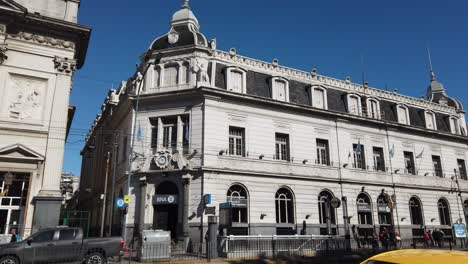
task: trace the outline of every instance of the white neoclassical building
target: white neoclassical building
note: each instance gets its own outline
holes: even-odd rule
[[[283,66],[276,59],[271,63],[241,56],[233,48],[227,52],[216,49],[216,40],[208,41],[202,33],[197,19],[186,2],[173,16],[169,32],[154,40],[143,57],[138,71],[117,90],[110,91],[92,127],[82,152],[83,158],[81,189],[104,186],[107,152],[112,153],[116,176],[114,193],[108,180],[108,199],[129,194],[131,198],[127,214],[118,209],[109,217],[113,202],[109,202],[105,223],[124,226],[128,236],[137,231],[150,228],[169,230],[174,239],[199,241],[206,231],[207,215],[230,212],[228,219],[219,219],[225,226],[224,234],[264,235],[279,234],[344,234],[354,226],[360,236],[385,227],[395,228],[405,238],[421,236],[424,229],[442,228],[449,236],[454,223],[468,221],[468,182],[466,168],[468,154],[465,112],[460,102],[448,96],[444,87],[431,71],[426,98],[415,98],[353,82],[348,78],[342,80],[320,75],[314,70],[306,72]],[[91,194],[82,197],[83,207],[93,211],[91,224],[100,225],[101,207],[93,203]],[[341,204],[337,209],[327,206],[332,202]],[[117,141],[118,149],[110,148]]]
[[[0,0],[0,216],[0,234],[6,234],[13,228],[18,229],[22,235],[27,235],[34,229],[57,226],[59,222],[59,215],[62,199],[60,183],[65,142],[73,116],[75,107],[69,105],[69,97],[72,86],[72,76],[76,69],[83,66],[91,29],[76,22],[80,0]]]

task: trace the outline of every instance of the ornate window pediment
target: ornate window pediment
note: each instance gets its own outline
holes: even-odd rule
[[[15,144],[0,149],[0,160],[4,159],[15,160],[19,160],[35,162],[40,162],[44,161],[44,156],[35,151],[20,144]]]

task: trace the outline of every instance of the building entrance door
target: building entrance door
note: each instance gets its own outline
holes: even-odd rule
[[[7,222],[8,214],[8,210],[0,209],[0,234],[5,234],[7,233],[6,228],[7,230]]]
[[[171,232],[171,237],[173,238],[177,237],[178,228],[179,220],[178,214],[179,208],[179,194],[177,186],[171,182],[162,182],[156,189],[155,195],[153,197],[153,206],[154,210],[153,223],[153,229],[157,229],[169,231]]]

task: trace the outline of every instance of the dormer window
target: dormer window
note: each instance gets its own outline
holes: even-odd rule
[[[287,80],[283,78],[279,77],[273,77],[271,80],[272,99],[285,102],[289,102],[289,85]]]
[[[328,109],[327,98],[327,91],[325,88],[318,86],[313,86],[311,89],[311,97],[312,107],[323,109]]]
[[[347,97],[348,114],[349,113],[355,115],[359,115],[362,113],[362,109],[361,100],[360,96],[359,96],[355,94],[348,94]]]
[[[410,121],[408,107],[404,105],[397,105],[397,114],[398,122],[401,124],[410,125]]]
[[[437,130],[435,114],[433,112],[429,111],[425,111],[425,116],[426,128],[429,129],[433,130]]]
[[[367,114],[369,118],[377,119],[381,119],[380,110],[380,105],[378,100],[374,98],[371,98],[367,99]]]
[[[246,94],[246,71],[243,70],[235,67],[228,67],[226,71],[226,76],[227,90],[229,91]]]
[[[451,118],[450,116],[450,127],[451,133],[460,135],[460,130],[459,119],[456,117],[452,116]]]

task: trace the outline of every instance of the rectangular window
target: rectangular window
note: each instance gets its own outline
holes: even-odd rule
[[[380,119],[379,112],[380,112],[378,106],[379,108],[378,102],[374,100],[369,100],[368,111],[369,117],[372,118],[376,119]]]
[[[373,154],[374,168],[372,168],[376,171],[385,171],[385,165],[383,148],[377,147],[373,147]]]
[[[443,177],[443,174],[441,160],[440,156],[432,156],[432,160],[434,169],[434,175],[438,177]]]
[[[317,157],[316,164],[327,165],[327,166],[330,165],[329,150],[329,145],[328,140],[321,139],[317,139],[316,141],[317,149]]]
[[[183,122],[182,126],[183,130],[183,136],[182,140],[183,150],[183,154],[187,154],[189,153],[190,141],[190,125],[189,118],[187,115],[186,117],[182,117],[181,120]]]
[[[167,86],[177,85],[178,81],[178,66],[170,66],[163,69],[165,70],[164,75],[164,84]]]
[[[173,152],[176,150],[177,146],[177,117],[167,117],[162,119],[162,124],[163,122],[162,129],[162,147]]]
[[[353,167],[356,168],[362,169],[366,169],[365,154],[364,150],[364,146],[361,144],[353,144]]]
[[[276,100],[283,101],[287,101],[286,98],[286,83],[283,81],[276,81],[274,82],[276,93]]]
[[[398,106],[397,111],[399,123],[404,124],[409,124],[408,119],[408,117],[407,108],[402,106]]]
[[[321,109],[325,109],[325,97],[324,90],[322,89],[316,88],[314,89],[313,90],[313,107],[319,108]]]
[[[275,159],[278,160],[289,161],[289,135],[285,134],[277,133],[275,135],[275,142],[276,150]]]
[[[416,175],[415,165],[414,161],[414,157],[412,152],[404,152],[404,158],[405,172],[411,174]]]
[[[349,110],[348,108],[349,113],[357,115],[359,114],[359,109],[360,111],[359,104],[359,98],[355,96],[350,96],[349,99]]]
[[[235,92],[242,93],[243,91],[243,73],[241,72],[232,70],[230,73],[230,81],[229,79],[230,90]]]
[[[246,157],[245,156],[245,130],[244,128],[234,127],[229,127],[229,155]]]
[[[458,168],[460,176],[461,179],[468,180],[466,168],[465,160],[459,159],[457,160]]]
[[[153,126],[152,128],[151,135],[151,148],[157,148],[157,140],[158,132],[158,128],[157,126]]]
[[[425,114],[426,128],[434,130],[435,128],[436,130],[435,121],[434,114],[430,112],[426,112]]]

